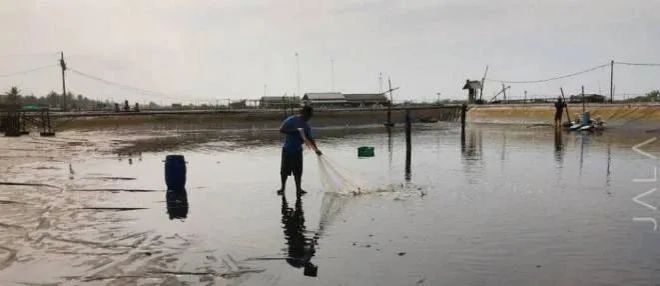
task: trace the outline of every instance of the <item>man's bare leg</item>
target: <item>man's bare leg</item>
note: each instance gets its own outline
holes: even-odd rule
[[[283,194],[285,190],[287,178],[289,176],[282,174],[281,175],[281,188],[276,192],[279,194]]]
[[[307,193],[301,187],[301,182],[302,176],[300,175],[294,175],[294,178],[296,186],[296,190],[297,194],[301,195]]]

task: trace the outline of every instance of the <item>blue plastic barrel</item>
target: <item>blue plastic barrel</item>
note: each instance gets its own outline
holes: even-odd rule
[[[165,179],[168,190],[172,190],[176,191],[185,190],[186,178],[186,164],[185,159],[183,155],[167,155],[165,162]]]
[[[585,125],[590,124],[591,120],[590,119],[590,115],[589,111],[584,111],[586,112],[583,112],[582,124]]]

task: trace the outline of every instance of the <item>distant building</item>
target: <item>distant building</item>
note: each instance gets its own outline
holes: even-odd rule
[[[177,110],[182,110],[183,108],[182,104],[178,103],[173,103],[172,105],[171,103],[171,108]]]
[[[236,101],[232,102],[229,104],[231,109],[243,109],[247,108],[247,101],[245,100],[239,100],[241,101]]]
[[[300,104],[300,98],[296,96],[263,96],[260,100],[259,104],[261,108],[280,108],[285,107],[296,106]]]
[[[349,105],[355,107],[372,106],[381,105],[385,106],[389,104],[389,101],[385,95],[381,94],[344,94],[345,99]]]
[[[302,99],[302,103],[316,107],[343,107],[348,105],[348,102],[345,97],[341,93],[337,92],[330,92],[326,93],[305,93]]]
[[[481,89],[481,82],[479,81],[471,81],[467,78],[466,83],[462,89],[464,90],[468,90],[468,103],[472,104],[476,103],[477,97],[476,99],[477,91]]]
[[[597,94],[585,94],[584,97],[584,101],[587,103],[601,103],[605,102],[605,96]],[[570,96],[569,101],[569,103],[582,103],[583,98],[581,94],[579,95],[574,95]]]

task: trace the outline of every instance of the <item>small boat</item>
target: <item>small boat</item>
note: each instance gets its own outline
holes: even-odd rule
[[[583,128],[583,124],[579,122],[574,121],[569,127],[569,130],[577,130],[581,128],[582,126]]]

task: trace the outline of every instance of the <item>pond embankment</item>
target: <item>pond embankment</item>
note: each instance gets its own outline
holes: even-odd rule
[[[660,131],[660,104],[587,104],[584,109],[590,112],[592,118],[600,117],[605,122],[608,128],[653,131]],[[471,106],[468,112],[468,122],[479,123],[520,124],[528,125],[537,124],[552,124],[555,110],[551,104],[509,104],[505,105],[479,105]],[[582,113],[582,104],[569,104],[568,109],[568,113],[572,119],[578,114]],[[564,112],[564,120],[566,120],[566,115]]]
[[[287,114],[282,110],[253,110],[249,111],[202,111],[180,112],[151,112],[129,113],[83,114],[72,114],[57,117],[55,124],[59,130],[88,130],[126,128],[137,129],[241,129],[247,128],[264,129],[277,128],[285,117],[292,114],[290,110]],[[382,124],[387,121],[387,109],[383,108],[373,109],[353,109],[335,110],[317,108],[314,114],[313,123],[314,127],[354,126]],[[404,122],[406,109],[410,110],[413,121],[428,119],[444,121],[456,121],[460,116],[460,106],[437,106],[433,107],[392,108],[391,120],[396,123]]]

